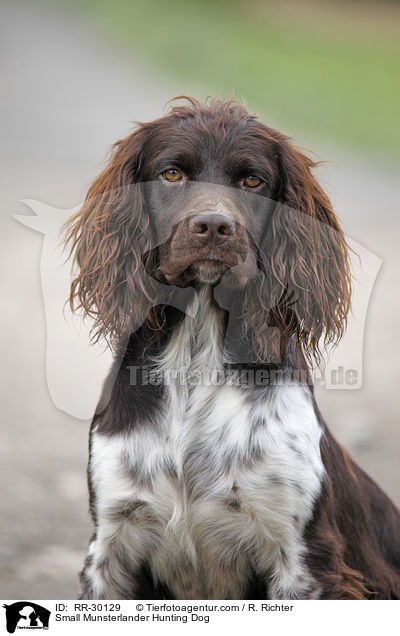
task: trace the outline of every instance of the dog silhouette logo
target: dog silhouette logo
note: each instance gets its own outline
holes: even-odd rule
[[[68,218],[82,208],[81,204],[69,209],[62,209],[34,199],[24,199],[20,201],[33,211],[35,215],[17,214],[13,215],[19,223],[44,235],[40,263],[40,275],[46,321],[46,372],[47,384],[51,398],[56,407],[73,416],[85,420],[91,417],[102,394],[103,381],[113,363],[113,350],[105,341],[89,340],[94,321],[88,316],[78,315],[74,317],[65,301],[69,298],[71,282],[77,273],[67,260],[68,250],[63,251],[63,227]],[[352,272],[354,281],[351,313],[340,346],[328,348],[328,353],[313,374],[314,384],[320,384],[328,389],[358,389],[362,387],[364,336],[368,306],[382,259],[346,235],[346,241],[352,251]],[[247,347],[241,333],[242,322],[234,313],[235,285],[242,267],[251,269],[251,263],[244,262],[229,269],[214,290],[214,299],[229,314],[223,349],[239,364],[254,363],[252,348]],[[140,327],[151,309],[164,305],[169,305],[194,318],[200,308],[198,295],[194,287],[165,284],[151,276],[140,259],[143,288],[146,292],[143,296],[144,310],[138,313],[136,328]],[[150,220],[156,229],[154,244],[158,249],[170,240],[171,226],[155,214]],[[298,211],[286,207],[286,227],[291,227],[294,234]],[[285,299],[285,306],[288,311],[298,302],[297,296],[289,291]],[[265,272],[253,263],[255,280],[266,285]],[[226,187],[212,185],[212,194],[216,197],[225,195]],[[157,193],[158,183],[150,182],[145,185],[149,192]],[[320,232],[324,235],[334,231],[321,222]],[[136,188],[142,188],[143,184],[131,184],[128,195],[132,197]],[[112,191],[116,197],[127,195],[126,189]],[[279,339],[280,334],[276,327],[268,327],[276,335],[270,339]],[[274,311],[274,306],[267,306],[264,311]],[[110,397],[103,394],[103,401]],[[119,342],[119,351],[124,344]]]
[[[35,603],[28,601],[21,601],[8,605],[4,604],[3,606],[6,611],[6,627],[8,632],[12,634],[17,629],[48,629],[49,621],[51,612],[47,609]]]

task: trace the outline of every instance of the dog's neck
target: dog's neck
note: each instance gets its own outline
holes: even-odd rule
[[[172,369],[178,374],[186,370],[212,371],[222,369],[224,362],[224,340],[225,311],[218,307],[213,298],[213,290],[211,285],[202,285],[199,290],[180,325],[172,331],[172,336],[162,353],[154,359],[159,365]]]
[[[152,362],[170,378],[175,378],[181,387],[190,382],[207,385],[229,383],[236,377],[235,383],[254,384],[256,376],[260,378],[259,389],[267,389],[276,382],[291,382],[309,384],[308,369],[301,352],[297,352],[293,341],[288,343],[286,354],[282,360],[255,360],[250,339],[243,336],[242,324],[240,312],[229,312],[219,306],[214,297],[215,288],[211,285],[202,285],[197,288],[197,293],[180,324],[172,329],[170,339],[157,355],[152,358]],[[277,380],[277,374],[284,378]]]

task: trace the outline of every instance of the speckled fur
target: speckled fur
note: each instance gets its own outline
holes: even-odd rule
[[[305,547],[302,539],[303,531],[312,514],[313,505],[319,494],[324,473],[319,447],[321,434],[308,387],[297,385],[272,387],[257,399],[249,399],[249,389],[232,386],[207,386],[198,384],[190,389],[177,380],[168,385],[156,427],[147,427],[110,437],[93,431],[90,473],[96,496],[97,533],[90,547],[90,558],[83,575],[83,595],[99,598],[125,598],[135,595],[135,573],[145,561],[154,579],[166,585],[175,598],[242,598],[250,573],[254,571],[265,583],[265,593],[274,598],[316,597],[318,589],[304,562]],[[218,318],[211,308],[205,290],[195,319],[186,318],[154,365],[165,371],[190,367],[191,371],[222,368],[222,340]]]

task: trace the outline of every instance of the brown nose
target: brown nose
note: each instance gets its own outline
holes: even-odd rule
[[[207,242],[218,244],[227,240],[227,237],[234,235],[236,231],[236,223],[224,215],[209,213],[201,213],[191,218],[189,225],[189,230],[191,234]]]

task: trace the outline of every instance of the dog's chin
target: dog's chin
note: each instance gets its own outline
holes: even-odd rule
[[[189,270],[192,275],[194,280],[204,284],[214,284],[218,283],[229,268],[229,266],[219,261],[211,261],[203,260],[190,266]]]

